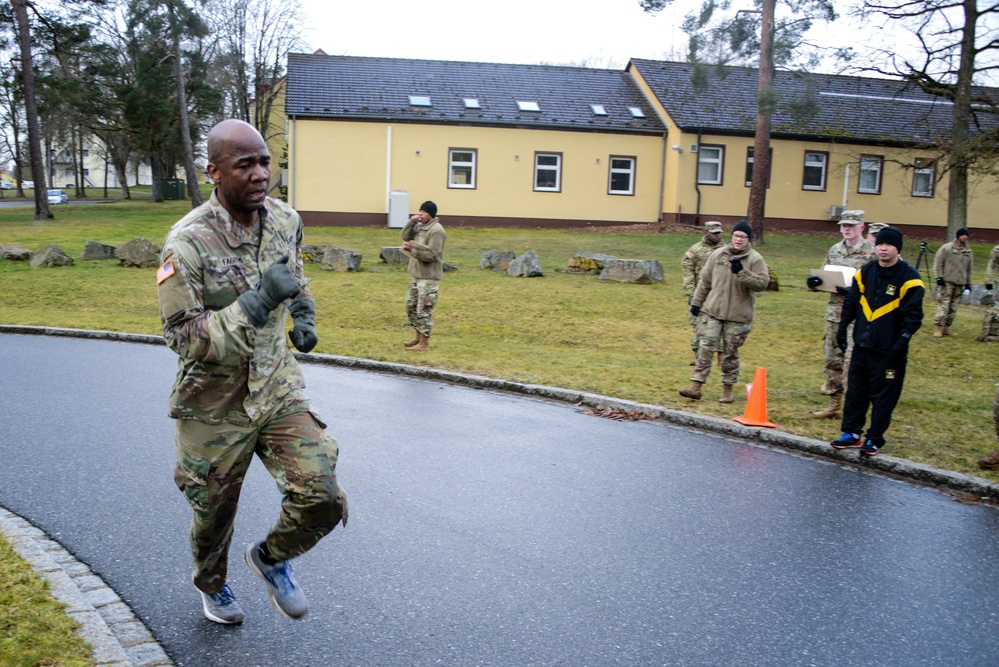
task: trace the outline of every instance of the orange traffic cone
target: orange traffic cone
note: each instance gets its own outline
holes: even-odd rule
[[[744,417],[735,417],[734,421],[749,426],[759,426],[773,428],[777,425],[767,420],[766,369],[760,366],[756,371],[753,383],[747,401]]]

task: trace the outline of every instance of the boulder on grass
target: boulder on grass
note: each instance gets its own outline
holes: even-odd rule
[[[107,260],[116,259],[116,252],[119,246],[102,243],[90,240],[86,240],[82,256],[82,260]]]
[[[17,243],[4,243],[0,245],[0,255],[5,259],[15,261],[26,261],[31,259],[34,253],[26,247]]]
[[[303,262],[322,263],[326,250],[331,246],[325,245],[302,245],[300,250]]]
[[[362,259],[362,254],[346,249],[334,247],[328,247],[323,255],[322,266],[323,270],[328,270],[346,272],[359,271]]]
[[[490,250],[482,254],[480,268],[489,270],[500,271],[508,271],[510,264],[516,257],[515,253],[511,251]]]
[[[664,276],[662,264],[657,260],[619,259],[614,259],[605,263],[604,267],[599,276],[599,280],[606,280],[637,284],[664,283]]]
[[[539,257],[535,250],[529,250],[523,254],[510,262],[507,272],[510,276],[519,277],[542,277],[543,273]]]
[[[574,274],[599,274],[602,270],[608,261],[615,259],[615,257],[607,255],[591,253],[579,253],[570,258],[568,264],[567,272]]]
[[[405,254],[399,246],[390,246],[388,247],[382,247],[379,256],[383,261],[389,264],[400,265],[408,265],[409,260],[409,256]]]
[[[56,244],[48,244],[36,253],[34,255],[30,261],[31,268],[47,268],[61,266],[73,266],[74,260],[65,254],[63,250]]]
[[[155,268],[159,266],[160,246],[143,237],[138,237],[124,244],[116,250],[115,255],[123,266],[141,268]]]

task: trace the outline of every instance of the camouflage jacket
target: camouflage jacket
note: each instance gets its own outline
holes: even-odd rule
[[[967,243],[963,248],[952,241],[941,246],[935,254],[934,273],[936,277],[941,277],[948,283],[964,286],[971,284],[971,274],[973,266],[973,254]]]
[[[412,250],[407,253],[410,258],[408,268],[410,275],[415,279],[441,280],[443,276],[443,261],[446,232],[436,216],[426,224],[414,223],[411,219],[405,226],[401,234],[403,240],[411,243]]]
[[[858,269],[874,258],[875,249],[873,243],[865,239],[858,245],[852,248],[847,245],[845,239],[835,244],[828,250],[825,265],[845,266]],[[840,321],[845,296],[836,292],[832,292],[827,304],[825,316],[826,321],[835,322]]]
[[[685,296],[692,297],[696,289],[700,274],[708,257],[713,251],[719,247],[718,243],[710,244],[703,240],[690,247],[685,254],[681,262],[683,273],[683,289]]]
[[[991,252],[987,263],[984,284],[994,284],[994,278],[999,272],[999,245],[996,245]]]
[[[289,307],[287,300],[271,312],[265,325],[258,329],[252,325],[236,298],[242,293],[255,288],[263,271],[284,255],[290,256],[289,267],[302,285],[306,285],[300,251],[304,231],[299,214],[282,202],[267,197],[260,213],[260,245],[255,231],[248,231],[231,217],[213,193],[208,202],[190,212],[172,227],[164,241],[157,279],[163,335],[169,347],[179,355],[179,368],[170,400],[169,416],[213,423],[230,422],[245,425],[285,401],[305,401],[302,371],[288,347],[284,330]],[[294,298],[313,300],[307,286]]]
[[[707,259],[691,303],[702,307],[702,312],[719,320],[744,323],[752,323],[754,314],[755,293],[766,289],[770,281],[769,270],[762,256],[749,245],[739,252],[726,244],[713,251]],[[738,274],[732,274],[731,259],[739,259],[744,266]]]

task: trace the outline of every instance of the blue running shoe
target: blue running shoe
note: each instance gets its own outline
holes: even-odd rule
[[[830,442],[831,446],[837,449],[856,448],[861,446],[861,440],[859,435],[844,432],[838,439]]]
[[[218,593],[210,594],[199,590],[202,598],[204,616],[209,620],[222,624],[241,624],[244,619],[244,614],[234,594],[227,583]]]
[[[870,457],[875,457],[880,447],[870,439],[866,439],[863,444],[859,449],[859,452],[863,455]]]
[[[308,605],[306,596],[295,580],[293,574],[291,564],[287,561],[278,562],[272,565],[265,563],[261,556],[261,548],[263,543],[250,544],[245,553],[245,559],[250,570],[262,579],[267,585],[270,598],[273,605],[281,614],[290,619],[299,619],[308,613]]]

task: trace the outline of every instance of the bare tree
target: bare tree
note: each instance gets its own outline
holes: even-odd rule
[[[41,149],[41,129],[38,114],[38,106],[31,46],[31,28],[28,15],[29,3],[25,0],[10,0],[14,12],[21,58],[20,74],[23,85],[27,124],[32,175],[34,183],[35,213],[34,220],[49,219],[53,217],[49,207],[46,191],[46,181]]]
[[[907,57],[902,49],[895,48],[880,50],[881,63],[864,68],[900,78],[917,86],[922,90],[952,103],[952,121],[949,137],[939,137],[934,145],[941,153],[939,176],[948,175],[948,237],[952,237],[958,229],[967,226],[969,174],[977,165],[987,170],[996,164],[998,136],[994,129],[999,101],[990,90],[975,85],[999,72],[999,2],[992,0],[865,0],[861,12],[864,17],[879,15],[906,26],[912,33],[918,46],[912,57]],[[985,127],[981,121],[984,116],[991,116],[991,127]]]

